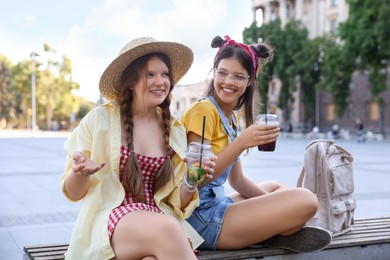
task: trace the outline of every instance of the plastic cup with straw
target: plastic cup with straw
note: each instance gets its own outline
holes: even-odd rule
[[[257,124],[262,125],[273,125],[277,126],[279,125],[279,121],[277,115],[275,114],[268,114],[267,111],[267,102],[265,102],[264,110],[264,114],[259,114],[257,117]],[[276,145],[276,141],[274,141],[266,144],[258,145],[258,150],[260,151],[267,152],[271,152],[275,150]]]
[[[204,138],[205,125],[205,121],[206,117],[204,115],[203,117],[202,130],[201,143],[200,158],[199,166],[201,167],[202,163],[203,152]]]
[[[211,149],[211,145],[204,144],[204,133],[206,116],[203,117],[202,132],[201,141],[200,143],[196,142],[191,142],[188,147],[186,152],[187,156],[187,169],[185,178],[187,186],[195,187],[200,184],[204,184],[206,173],[205,168],[204,170],[205,165],[203,165],[205,160],[209,159],[213,154]]]

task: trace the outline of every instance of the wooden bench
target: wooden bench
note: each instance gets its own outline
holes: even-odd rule
[[[356,220],[353,230],[341,236],[335,237],[330,245],[324,250],[317,252],[303,253],[297,254],[287,250],[266,248],[261,243],[241,250],[236,250],[200,251],[199,260],[218,259],[230,260],[245,259],[300,259],[300,260],[325,259],[390,259],[390,217],[384,217],[382,218],[373,218]],[[51,245],[28,246],[24,247],[24,260],[46,260],[63,259],[68,246],[67,244],[49,244]]]

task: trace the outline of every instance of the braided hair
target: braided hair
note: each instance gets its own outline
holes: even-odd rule
[[[161,125],[161,129],[164,136],[164,141],[166,148],[167,156],[162,166],[154,177],[152,189],[154,193],[164,186],[173,176],[173,167],[170,158],[170,152],[171,152],[169,144],[170,126],[170,119],[171,115],[169,107],[171,102],[171,93],[173,89],[173,83],[172,67],[169,59],[166,55],[159,53],[152,53],[141,57],[132,62],[124,71],[121,78],[121,89],[122,89],[119,100],[121,119],[126,132],[127,146],[130,150],[130,154],[123,173],[122,183],[126,192],[131,193],[134,199],[138,202],[144,202],[145,200],[144,186],[139,163],[134,154],[133,133],[134,124],[133,121],[133,117],[132,104],[135,96],[134,89],[137,83],[141,80],[147,65],[148,61],[152,58],[156,57],[163,61],[167,66],[169,71],[169,77],[171,84],[167,98],[157,107],[162,116]]]

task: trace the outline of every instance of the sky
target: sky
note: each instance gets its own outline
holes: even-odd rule
[[[121,48],[128,42],[135,38],[148,36],[163,41],[173,41],[185,44],[194,51],[194,61],[190,70],[179,83],[180,85],[194,84],[204,80],[212,67],[213,58],[217,50],[210,47],[211,39],[217,35],[223,36],[228,35],[236,41],[242,41],[242,31],[250,25],[253,19],[251,8],[252,0],[64,0],[60,1],[46,0],[13,0],[0,2],[0,53],[16,63],[30,58],[31,52],[43,53],[43,44],[47,43],[61,55],[66,55],[72,62],[72,70],[73,80],[80,84],[80,90],[78,94],[85,97],[91,101],[97,101],[99,97],[98,85],[100,77],[105,68],[116,58]]]

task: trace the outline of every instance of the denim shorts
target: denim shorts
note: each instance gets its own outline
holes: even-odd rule
[[[230,197],[224,197],[221,202],[210,207],[200,207],[195,210],[191,216],[187,220],[192,226],[202,237],[205,241],[200,245],[199,249],[216,250],[217,243],[217,239],[219,235],[227,208],[234,202]]]

